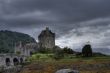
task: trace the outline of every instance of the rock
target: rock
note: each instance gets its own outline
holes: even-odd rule
[[[79,71],[77,70],[66,69],[63,69],[59,70],[56,72],[54,73],[79,73]]]

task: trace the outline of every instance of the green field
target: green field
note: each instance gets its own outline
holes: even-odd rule
[[[58,60],[59,61],[87,61],[85,62],[89,61],[87,62],[96,61],[100,61],[98,60],[103,61],[110,61],[110,56],[100,56],[86,57],[77,57],[74,55],[64,55],[64,57]],[[53,61],[58,61],[56,60],[54,58],[54,54],[45,54],[37,53],[39,54],[35,54],[28,58],[29,63],[30,62],[39,61],[48,61],[46,62],[51,61],[49,62]]]
[[[27,65],[26,66],[22,72],[20,73],[55,73],[57,70],[62,69],[68,68],[71,69],[76,69],[80,71],[80,73],[110,73],[110,56],[102,56],[86,57],[87,58],[81,57],[77,57],[74,55],[65,55],[64,58],[57,60],[56,60],[52,57],[54,57],[54,54],[42,54],[40,53],[32,55],[32,57],[29,57],[27,61],[30,63]]]

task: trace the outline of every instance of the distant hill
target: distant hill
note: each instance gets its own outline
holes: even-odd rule
[[[6,30],[2,30],[1,32],[0,30],[0,53],[10,53],[14,52],[14,47],[16,42],[17,43],[21,41],[22,41],[23,45],[24,44],[31,42],[33,43],[37,41],[33,40],[35,39],[26,34],[17,32],[10,31]]]
[[[110,55],[110,49],[106,48],[97,48],[92,50],[95,52],[99,52],[103,54]]]
[[[105,54],[106,55],[110,55],[110,49],[106,48],[93,48],[93,52]],[[81,52],[81,49],[75,49],[75,51]]]

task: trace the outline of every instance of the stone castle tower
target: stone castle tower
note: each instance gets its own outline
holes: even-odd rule
[[[50,48],[50,49],[54,47],[55,47],[55,33],[54,33],[50,30],[49,29],[47,26],[46,29],[42,31],[38,37],[39,42],[39,46],[42,48]]]

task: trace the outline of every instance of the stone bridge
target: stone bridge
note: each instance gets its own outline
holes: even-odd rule
[[[22,55],[9,54],[0,54],[0,67],[2,67],[15,66],[21,64],[25,61],[26,57]]]

